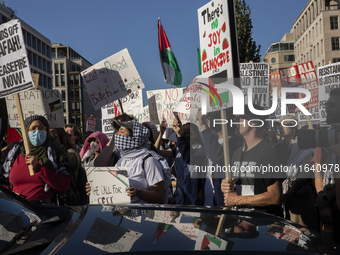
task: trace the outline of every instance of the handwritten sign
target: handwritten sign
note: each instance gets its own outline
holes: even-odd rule
[[[88,181],[91,185],[90,204],[101,204],[105,205],[110,204],[126,204],[130,203],[130,198],[127,194],[126,190],[129,186],[129,180],[127,174],[127,168],[121,167],[118,168],[114,167],[90,167],[86,169]]]
[[[119,100],[121,101],[124,113],[134,116],[138,122],[142,122],[143,112],[143,106],[142,89],[137,91],[133,92],[122,98]],[[113,118],[117,116],[123,114],[119,103],[117,99],[117,101],[110,103],[106,105],[101,108],[102,118],[102,133],[106,134],[110,140],[112,136],[114,131],[112,124]]]
[[[143,107],[142,118],[142,122],[150,122],[151,124],[150,120],[150,116],[149,105]]]
[[[180,223],[181,216],[179,213],[177,216],[176,212],[167,211],[155,210],[152,215],[148,214],[147,215],[145,219],[146,221],[150,221],[154,222],[170,224],[176,223]]]
[[[28,60],[20,21],[15,19],[1,25],[0,26],[0,57],[1,61],[0,68],[0,98],[1,98],[15,94],[21,91],[25,91],[35,87],[33,83]]]
[[[143,235],[142,233],[123,228],[119,226],[114,225],[100,218],[96,218],[96,219],[91,228],[84,241],[83,242],[87,244],[91,245],[101,250],[109,253],[122,252],[129,252],[135,242]]]
[[[86,118],[86,131],[90,131],[94,132],[95,131],[96,121],[96,117],[95,117],[91,115],[87,115]]]
[[[183,88],[175,88],[171,89],[157,90],[147,91],[148,102],[149,104],[149,111],[151,124],[160,124],[165,117],[169,126],[171,126],[173,122],[174,116],[173,112],[178,103],[183,95]]]
[[[176,223],[172,225],[180,232],[192,240],[197,240],[198,236],[200,230],[194,227],[192,223]]]
[[[200,42],[201,56],[202,66],[201,64],[202,71],[201,73],[207,77],[220,73],[225,71],[225,77],[233,77],[233,72],[231,48],[231,36],[227,1],[221,0],[215,0],[210,2],[198,9],[199,36]]]
[[[45,117],[48,121],[51,128],[62,128],[65,126],[64,121],[62,101],[61,95],[58,90],[31,90],[27,91],[21,92],[19,94],[24,119],[32,115],[40,115]],[[20,125],[17,107],[14,95],[6,97],[6,102],[8,114],[9,123],[12,128],[20,128]]]
[[[245,97],[245,103],[248,103],[248,88],[252,88],[252,101],[254,105],[259,105],[268,109],[269,105],[269,63],[240,63],[241,88]]]
[[[330,95],[330,91],[335,88],[339,88],[340,86],[339,80],[340,74],[340,63],[335,63],[327,65],[318,68],[319,93],[319,99],[320,117],[320,121],[322,125],[326,125],[326,116],[327,118],[326,109],[326,104],[328,100]]]
[[[125,49],[99,62],[81,73],[82,78],[87,90],[93,105],[96,110],[105,105],[140,89],[144,88],[144,85],[129,54],[128,50]]]

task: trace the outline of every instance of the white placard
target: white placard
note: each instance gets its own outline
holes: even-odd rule
[[[269,89],[270,91],[269,82],[269,63],[240,63],[240,68],[241,88],[245,97],[245,103],[247,104],[248,100],[248,96],[247,92],[248,88],[252,88],[252,101],[254,105],[259,105],[265,108],[269,108]]]
[[[110,223],[100,218],[96,218],[96,219],[91,228],[84,241],[83,242],[87,244],[91,245],[101,250],[109,253],[124,252],[129,252],[135,242],[143,235],[142,233],[123,228]]]
[[[31,90],[27,91],[21,92],[19,94],[24,119],[30,116],[35,115],[39,115],[44,116],[48,120],[50,128],[64,128],[65,125],[64,120],[63,112],[62,99],[61,95],[58,90]],[[18,111],[14,95],[10,95],[12,96],[6,97],[6,101],[8,116],[9,121],[12,128],[21,128],[20,124]]]
[[[231,48],[231,36],[227,1],[223,0],[213,0],[202,7],[198,9],[198,13],[199,33],[202,68],[202,75],[208,77],[225,71],[224,77],[233,78],[233,72]]]
[[[150,120],[151,124],[157,125],[161,123],[164,118],[169,126],[172,126],[173,120],[175,117],[173,113],[174,110],[183,95],[183,88],[173,88],[171,89],[157,90],[147,91],[147,95],[148,99],[149,107]]]
[[[35,87],[32,79],[29,62],[28,60],[20,21],[15,19],[0,25],[0,57],[1,61],[0,68],[0,98],[1,98],[15,94],[19,92],[28,90]]]
[[[105,205],[110,204],[130,204],[130,198],[127,194],[126,190],[129,186],[129,180],[127,176],[127,168],[125,167],[86,167],[87,179],[91,186],[90,204],[101,204]]]
[[[335,88],[339,88],[340,86],[339,79],[340,81],[340,63],[333,63],[328,65],[319,67],[318,70],[319,92],[320,125],[326,125],[326,116],[327,118],[326,109],[326,104],[328,100],[330,95],[330,91]]]
[[[82,78],[92,103],[96,110],[105,105],[138,90],[144,89],[144,85],[131,58],[127,49],[121,51],[99,62],[81,73]]]

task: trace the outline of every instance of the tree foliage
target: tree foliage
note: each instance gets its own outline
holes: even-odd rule
[[[260,53],[261,45],[257,46],[255,42],[252,37],[252,31],[253,27],[251,17],[251,10],[244,0],[235,0],[235,9],[237,29],[238,39],[238,47],[239,53],[240,63],[246,63],[250,61],[257,62],[261,62]]]

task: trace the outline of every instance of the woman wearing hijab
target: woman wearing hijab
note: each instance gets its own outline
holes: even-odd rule
[[[101,132],[97,131],[88,136],[84,144],[80,153],[80,155],[83,167],[93,167],[94,165],[94,161],[95,159],[103,149],[109,141],[109,140],[105,134]]]
[[[25,121],[25,127],[29,137],[28,142],[30,153],[26,154],[25,148],[22,141],[14,147],[8,154],[0,171],[0,176],[2,183],[6,185],[17,194],[34,203],[38,204],[42,203],[49,204],[66,204],[66,198],[65,192],[69,189],[71,181],[70,168],[67,151],[57,141],[49,132],[49,125],[46,119],[42,116],[35,115],[28,117]],[[34,175],[30,176],[28,165],[32,165],[34,170]]]
[[[160,162],[158,161],[159,155],[150,149],[151,143],[150,145],[148,129],[141,124],[134,120],[123,122],[115,121],[115,124],[119,126],[119,130],[114,137],[114,141],[115,149],[119,150],[121,156],[116,165],[118,167],[127,167],[128,174],[129,178],[130,186],[127,190],[128,194],[131,198],[131,203],[161,203],[168,200],[163,196],[168,196],[164,191],[164,176]],[[145,157],[148,153],[152,155],[151,157]]]

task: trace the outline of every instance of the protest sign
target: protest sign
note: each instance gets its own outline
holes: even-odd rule
[[[35,87],[33,83],[28,59],[27,56],[25,45],[23,38],[23,34],[21,28],[21,24],[19,20],[14,19],[6,23],[0,24],[0,57],[1,61],[0,68],[0,98],[1,98],[15,94],[19,92],[28,90]]]
[[[120,104],[118,100],[114,102],[114,104],[117,109],[117,111],[114,117],[123,113],[134,116],[139,123],[142,117],[143,107],[143,99],[142,90],[138,90],[134,92],[133,92],[126,96],[120,99]],[[123,109],[122,111],[121,107],[122,105]]]
[[[206,77],[210,77],[214,75],[220,76],[224,78],[229,78],[238,77],[238,74],[235,75],[234,71],[238,71],[237,50],[236,34],[233,4],[231,1],[219,0],[210,1],[210,2],[198,9],[198,17],[201,60],[201,73]]]
[[[86,118],[86,131],[90,131],[95,132],[96,121],[96,117],[95,117],[91,115],[87,115]]]
[[[170,224],[176,223],[180,223],[181,216],[179,212],[178,212],[155,210],[156,211],[147,211],[147,214],[145,220],[154,222]]]
[[[87,179],[91,186],[90,204],[125,204],[130,203],[130,198],[127,194],[126,190],[129,186],[129,181],[127,173],[127,168],[121,167],[88,167],[86,169]]]
[[[149,111],[151,124],[160,124],[164,118],[166,120],[168,125],[171,126],[173,122],[174,116],[173,112],[176,106],[183,95],[183,88],[173,88],[171,89],[157,90],[147,91],[147,94],[149,106]]]
[[[298,72],[297,66],[293,66],[291,67],[285,68],[281,68],[279,69],[282,87],[295,87],[295,88],[300,86],[300,76]],[[293,104],[287,104],[288,113],[291,114],[295,113],[295,108],[297,107]],[[299,98],[299,93],[287,93],[286,98],[291,99],[295,99]]]
[[[220,238],[204,231],[200,230],[198,236],[197,240],[195,244],[195,250],[226,250],[228,242],[227,241]]]
[[[192,223],[176,223],[172,224],[177,230],[192,240],[197,240],[198,236],[200,230],[195,227],[194,226]]]
[[[323,125],[327,125],[326,120],[327,115],[326,110],[326,104],[330,96],[330,92],[332,89],[339,88],[340,86],[340,63],[333,63],[328,65],[319,67],[318,70],[319,93],[319,98],[320,120],[320,124]]]
[[[247,92],[248,88],[252,88],[252,101],[254,105],[259,105],[265,108],[269,107],[269,63],[240,63],[240,68],[241,88],[245,97],[245,102],[248,103],[248,96]]]
[[[280,119],[281,113],[281,90],[282,86],[280,72],[278,71],[276,72],[274,72],[270,73],[270,102],[273,97],[273,88],[277,88],[277,107],[275,111],[275,112],[269,117],[273,119],[276,118]]]
[[[91,245],[107,253],[125,252],[129,252],[135,242],[143,235],[142,233],[120,227],[110,223],[100,218],[96,218],[91,228],[83,242],[87,244]]]
[[[142,118],[142,122],[150,122],[151,124],[150,120],[149,105],[143,107]]]
[[[118,100],[112,103],[106,105],[101,108],[102,118],[102,133],[106,134],[109,139],[112,137],[114,130],[112,124],[113,118],[124,113],[134,116],[138,122],[141,122],[143,114],[143,108],[142,90],[137,91],[133,92],[126,96],[120,99],[121,104],[123,108],[123,112],[120,105]]]
[[[81,73],[82,78],[87,90],[93,105],[96,110],[107,104],[138,90],[144,89],[144,85],[129,54],[128,50],[125,49],[99,62]]]
[[[32,115],[40,115],[45,117],[48,121],[51,128],[62,128],[65,126],[64,121],[62,101],[61,95],[58,90],[31,90],[18,93],[20,99],[23,116],[24,119]],[[18,103],[17,105],[14,95],[6,97],[6,101],[8,116],[9,121],[12,128],[20,128],[19,116],[18,111]]]

